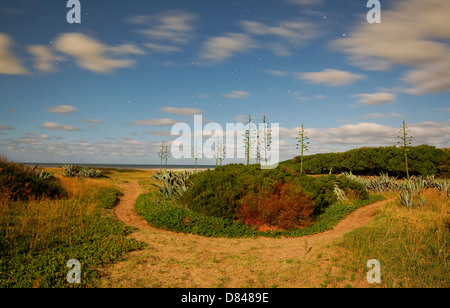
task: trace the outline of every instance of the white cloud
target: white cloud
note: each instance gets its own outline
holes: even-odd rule
[[[0,130],[12,130],[13,128],[13,126],[7,125],[0,125]]]
[[[0,74],[20,75],[24,75],[29,74],[29,71],[23,66],[20,60],[15,57],[10,50],[10,47],[14,44],[11,38],[5,34],[0,33]]]
[[[241,23],[245,32],[250,35],[259,36],[273,39],[267,40],[259,44],[260,48],[269,48],[274,54],[282,56],[290,55],[291,53],[289,47],[297,46],[301,45],[310,39],[319,36],[316,25],[303,21],[287,21],[273,26],[269,26],[259,22],[249,21],[243,21]]]
[[[96,118],[92,119],[82,120],[82,122],[87,123],[95,124],[99,124],[103,123],[103,121],[99,119],[94,119]]]
[[[60,124],[53,122],[46,122],[42,124],[42,128],[59,131],[75,131],[80,130],[74,126],[68,125]]]
[[[396,97],[394,94],[383,92],[378,92],[380,93],[366,94],[360,94],[354,95],[354,97],[358,97],[361,104],[368,105],[379,105],[389,103],[395,101]]]
[[[233,118],[234,121],[236,122],[243,123],[247,123],[249,117],[247,116],[249,115],[244,115],[240,114],[242,115],[238,115]]]
[[[371,114],[366,114],[365,113],[364,118],[371,119],[382,119],[386,118],[386,116],[380,113],[369,113]]]
[[[176,115],[191,115],[202,114],[203,112],[201,109],[187,108],[166,107],[161,109],[163,112]]]
[[[292,4],[294,4],[304,6],[318,5],[322,3],[324,1],[322,0],[285,0],[285,2]]]
[[[179,51],[182,48],[175,46],[165,45],[153,43],[146,43],[144,45],[155,52],[162,53],[170,53]]]
[[[222,96],[232,99],[239,99],[248,98],[251,94],[250,92],[242,91],[233,91],[227,94],[225,94]]]
[[[133,54],[141,55],[146,53],[136,46],[131,44],[123,44],[123,45],[112,47],[107,47],[106,50],[112,53],[120,55]]]
[[[116,69],[130,67],[134,65],[135,61],[128,59],[116,59],[108,57],[108,54],[124,55],[129,54],[142,54],[143,52],[138,47],[129,44],[113,47],[105,45],[81,33],[66,33],[61,35],[54,41],[55,48],[59,51],[68,55],[73,56],[76,60],[78,65],[83,68],[98,73],[107,74],[112,72]]]
[[[389,116],[399,118],[404,118],[406,117],[402,114],[396,113],[389,113]]]
[[[55,66],[55,62],[62,61],[65,59],[63,57],[53,54],[53,51],[49,48],[45,46],[41,45],[33,45],[28,47],[28,52],[35,56],[35,68],[40,71],[45,72],[52,72],[56,71]]]
[[[367,76],[356,74],[346,71],[331,69],[326,69],[321,72],[299,73],[297,74],[300,79],[306,80],[314,84],[323,84],[331,86],[343,86],[348,85],[358,80],[365,79]]]
[[[66,114],[66,115],[72,113],[77,112],[78,110],[76,107],[68,105],[57,105],[59,106],[54,106],[48,109],[47,111],[51,113]]]
[[[144,45],[155,52],[166,53],[171,53],[181,50],[180,46],[188,43],[194,36],[194,24],[197,19],[197,15],[195,14],[178,11],[168,11],[155,15],[140,15],[129,18],[128,22],[142,26],[142,29],[137,30],[149,41]]]
[[[140,126],[169,126],[173,125],[177,123],[177,121],[167,118],[163,118],[165,119],[154,119],[142,120],[126,123],[128,124]]]
[[[237,53],[242,53],[256,47],[256,46],[252,39],[248,35],[237,33],[229,33],[224,36],[216,37],[210,39],[204,44],[203,49],[200,56],[204,59],[218,61],[222,61],[227,59],[233,56]]]
[[[416,94],[437,93],[450,91],[450,18],[450,2],[446,0],[405,0],[396,2],[391,10],[383,9],[382,14],[382,23],[375,25],[369,24],[364,20],[357,26],[356,30],[345,38],[332,42],[334,47],[348,54],[353,63],[366,69],[373,70],[387,70],[396,64],[413,68],[402,78],[407,84],[405,89],[406,93]]]
[[[305,44],[309,39],[316,38],[320,35],[316,25],[308,22],[297,20],[286,21],[273,25],[268,25],[260,22],[244,20],[239,23],[243,30],[239,33],[229,33],[211,38],[203,45],[200,57],[203,59],[217,61],[223,61],[239,53],[244,53],[254,49],[265,49],[270,51],[277,56],[288,56],[292,54],[291,50]]]

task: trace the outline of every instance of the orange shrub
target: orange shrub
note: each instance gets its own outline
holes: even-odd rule
[[[293,229],[297,227],[302,227],[307,226],[310,222],[314,206],[314,202],[312,196],[304,191],[300,186],[291,183],[287,184],[276,183],[273,191],[267,190],[262,191],[255,194],[248,194],[242,198],[240,207],[237,214],[239,220],[248,225],[259,227],[268,225],[276,227],[280,229]]]

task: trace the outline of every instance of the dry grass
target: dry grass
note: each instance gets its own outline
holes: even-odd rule
[[[98,211],[97,205],[95,201],[95,194],[99,185],[89,180],[71,179],[62,178],[61,183],[64,189],[68,192],[69,198],[56,200],[43,199],[26,202],[10,202],[0,197],[0,218],[3,226],[6,226],[5,233],[6,239],[12,240],[21,239],[27,239],[29,251],[38,250],[47,248],[48,243],[56,241],[67,242],[71,241],[75,225],[78,229],[83,228],[87,216],[89,217]],[[82,207],[80,201],[83,201]]]
[[[367,269],[365,265],[367,260],[374,259],[380,260],[382,267],[382,287],[450,287],[450,199],[444,196],[434,189],[428,189],[422,193],[428,200],[427,206],[408,209],[400,205],[398,201],[388,203],[380,207],[378,216],[369,226],[358,229],[346,235],[335,247],[335,258],[340,261],[334,265],[352,271],[360,280],[364,280]]]

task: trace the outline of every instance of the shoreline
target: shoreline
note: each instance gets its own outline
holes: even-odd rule
[[[73,163],[69,164],[59,163],[20,163],[26,166],[34,166],[38,165],[39,168],[61,168],[65,165],[72,165],[84,168],[103,169],[108,169],[127,170],[125,169],[134,170],[144,170],[148,171],[150,170],[155,171],[159,171],[162,167],[159,165],[142,165],[120,164],[93,164]],[[166,168],[163,166],[162,170],[173,171],[185,171],[183,170],[191,171],[195,171],[195,166],[191,165],[173,165]],[[202,165],[197,167],[197,171],[204,171],[210,169],[214,169],[217,167],[214,165]]]

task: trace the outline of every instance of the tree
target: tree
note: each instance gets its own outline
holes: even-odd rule
[[[301,167],[300,172],[303,173],[303,168],[304,152],[308,151],[309,139],[308,135],[307,137],[307,132],[305,129],[303,124],[302,123],[299,132],[299,136],[295,139],[297,139],[297,150],[300,149],[301,153]]]
[[[410,131],[411,130],[407,130],[407,125],[405,121],[404,120],[400,130],[399,131],[399,135],[397,136],[400,140],[401,141],[396,142],[402,146],[400,146],[403,152],[404,156],[404,160],[407,177],[408,181],[410,179],[409,175],[408,166],[408,158],[407,154],[412,144],[412,138],[414,137],[409,135]]]
[[[162,171],[163,161],[165,161],[165,167],[167,170],[167,161],[169,157],[168,146],[165,146],[165,145],[164,141],[163,141],[158,151],[158,156],[160,159],[161,160],[160,171]]]

